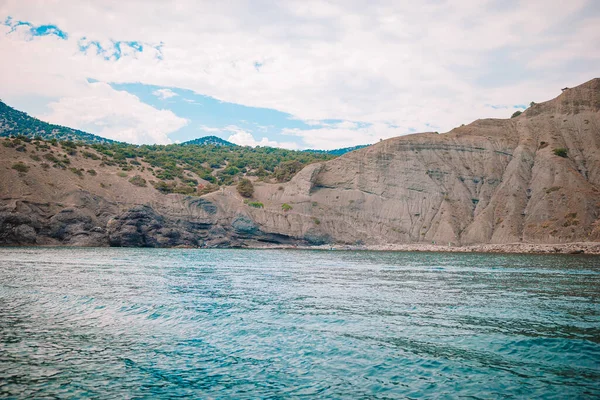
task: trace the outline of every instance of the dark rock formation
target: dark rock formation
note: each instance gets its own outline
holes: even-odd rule
[[[188,221],[174,220],[158,214],[152,207],[145,205],[139,205],[110,220],[107,229],[110,246],[123,247],[163,247],[186,246],[195,247],[202,246],[202,242],[207,238],[207,225]]]

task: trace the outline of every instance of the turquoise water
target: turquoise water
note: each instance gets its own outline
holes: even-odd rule
[[[0,249],[0,397],[29,398],[173,398],[177,397],[218,398],[589,398],[600,397],[600,258],[587,256],[555,256],[312,251],[196,250],[34,248],[14,249]]]

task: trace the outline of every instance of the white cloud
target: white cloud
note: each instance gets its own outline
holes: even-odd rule
[[[367,144],[372,144],[385,139],[409,133],[403,129],[392,127],[386,124],[375,124],[365,127],[358,127],[358,125],[351,123],[341,123],[319,128],[305,130],[297,129],[285,129],[282,133],[288,135],[301,137],[308,148],[329,150]]]
[[[279,147],[291,149],[297,149],[298,147],[296,143],[290,142],[284,142],[280,143],[276,141],[272,141],[265,137],[262,137],[260,141],[257,141],[252,134],[236,126],[231,125],[223,129],[226,131],[235,132],[229,136],[227,140],[233,143],[243,146],[248,146],[253,147],[260,146]]]
[[[8,34],[10,27],[0,26],[0,51],[10,62],[0,64],[0,91],[4,100],[24,95],[77,99],[89,97],[85,83],[87,78],[120,83],[138,82],[164,87],[184,88],[225,101],[286,112],[303,121],[316,122],[317,129],[298,134],[310,148],[336,141],[336,147],[348,146],[367,139],[431,129],[427,124],[435,125],[440,132],[482,117],[509,117],[510,110],[493,110],[485,104],[520,104],[549,99],[559,94],[561,87],[579,84],[598,75],[597,62],[600,55],[598,21],[600,9],[594,0],[573,0],[556,7],[543,0],[524,0],[514,3],[486,0],[404,2],[379,0],[366,7],[364,2],[288,0],[268,5],[242,1],[218,2],[179,1],[176,6],[156,1],[149,10],[145,1],[97,2],[53,1],[51,7],[44,0],[6,0],[0,3],[0,21],[7,16],[37,24],[53,23],[69,34],[69,41],[50,36],[27,38],[22,30]],[[142,42],[144,51],[124,50],[121,58],[107,60],[90,49],[85,55],[79,51],[77,40],[85,36],[111,49],[114,40]],[[60,100],[62,111],[48,114],[49,119],[65,114],[67,105],[78,111],[70,119],[87,119],[85,113],[96,114],[93,103],[89,112],[75,101]],[[360,127],[355,125],[318,127],[320,120],[361,121]],[[137,117],[136,133],[150,129]],[[172,115],[168,127],[178,126]],[[179,29],[160,29],[172,25]]]
[[[167,88],[163,88],[165,89],[158,89],[152,92],[152,94],[164,100],[170,98],[177,96],[177,93],[176,93],[171,90]]]
[[[105,83],[97,82],[86,84],[87,88],[82,88],[76,97],[63,97],[56,101],[49,104],[50,113],[38,116],[40,119],[83,130],[108,138],[138,144],[147,143],[170,144],[169,134],[179,129],[187,124],[187,120],[177,116],[169,110],[158,110],[142,102],[135,96],[126,92],[115,90]]]
[[[209,127],[204,125],[200,127],[201,130],[205,132],[213,133],[217,133],[221,132],[221,129],[219,128],[213,127]]]

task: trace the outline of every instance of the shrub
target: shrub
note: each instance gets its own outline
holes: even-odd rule
[[[320,225],[321,222],[318,218],[314,217],[313,218],[312,217],[313,221],[316,225]]]
[[[219,188],[219,186],[215,184],[208,183],[207,185],[199,185],[197,191],[198,195],[204,195],[213,192],[217,191]]]
[[[86,158],[90,158],[91,159],[96,160],[100,159],[97,155],[91,152],[85,151],[81,154]]]
[[[237,185],[237,190],[240,195],[244,197],[252,197],[252,196],[254,192],[254,187],[252,183],[249,179],[245,178],[241,179]]]
[[[93,176],[96,176],[97,174],[97,173],[94,169],[91,169],[87,170],[87,173]]]
[[[287,212],[288,211],[292,210],[293,208],[292,206],[286,203],[283,203],[281,207],[283,211]]]
[[[195,189],[192,187],[185,185],[180,185],[173,188],[172,193],[185,194],[187,195],[195,193]]]
[[[223,169],[222,173],[225,174],[233,176],[238,174],[240,171],[240,169],[235,166],[228,166],[224,169]]]
[[[261,202],[249,202],[248,205],[255,208],[264,208],[264,204]]]
[[[563,158],[567,158],[567,153],[568,153],[567,149],[563,148],[556,148],[558,149],[554,149],[553,152],[555,155]]]
[[[41,158],[37,155],[33,154],[29,156],[31,157],[30,158],[35,161],[41,161]]]
[[[136,175],[130,179],[129,178],[129,182],[136,186],[142,187],[146,187],[147,185],[147,184],[146,180],[139,175]]]
[[[76,148],[76,144],[72,141],[70,140],[60,141],[61,146],[65,149],[74,148]]]
[[[128,174],[124,172],[120,171],[117,174],[117,176],[124,178],[128,176]]]
[[[12,169],[13,169],[21,173],[27,173],[29,169],[29,166],[28,166],[22,162],[18,162],[12,165]]]
[[[274,173],[274,177],[280,182],[284,182],[288,181],[298,172],[302,169],[303,165],[299,161],[295,160],[289,160],[291,161],[286,161],[279,164],[275,169]]]
[[[83,172],[81,171],[84,171],[79,169],[72,167],[70,168],[69,169],[69,170],[80,177],[83,177]]]
[[[170,193],[173,191],[174,187],[174,185],[172,184],[170,184],[164,181],[159,181],[155,183],[154,186],[157,190],[163,193]]]
[[[196,179],[190,178],[184,178],[186,179],[182,179],[182,183],[186,185],[191,187],[195,187],[198,185],[198,181]]]
[[[45,153],[43,157],[47,160],[53,162],[53,163],[57,163],[61,161],[51,153]]]
[[[514,112],[511,116],[511,118],[513,118],[517,117],[522,114],[522,111],[518,111]]]

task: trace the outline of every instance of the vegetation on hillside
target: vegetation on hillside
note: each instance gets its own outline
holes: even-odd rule
[[[103,161],[109,165],[118,165],[125,170],[130,170],[142,161],[148,163],[154,176],[161,180],[170,181],[178,178],[182,180],[186,179],[185,170],[192,172],[200,178],[214,184],[221,185],[230,185],[243,176],[255,176],[262,180],[268,180],[274,178],[279,181],[287,181],[304,166],[313,162],[328,160],[336,157],[328,154],[318,154],[267,147],[256,147],[201,145],[143,145],[139,146],[121,143],[95,144],[89,146],[102,155]]]
[[[565,148],[557,148],[553,150],[553,153],[558,156],[563,158],[567,158],[568,156],[568,150]]]
[[[124,143],[96,143],[90,144],[72,141],[43,140],[39,137],[32,139],[22,135],[2,140],[2,145],[20,151],[27,151],[26,145],[31,144],[33,148],[29,147],[30,154],[56,168],[65,169],[70,168],[72,172],[81,176],[85,172],[71,167],[71,158],[76,156],[98,161],[100,167],[118,167],[117,176],[128,178],[133,185],[144,187],[148,183],[163,193],[179,193],[193,195],[202,195],[216,190],[221,186],[239,183],[238,189],[243,196],[251,198],[254,188],[250,179],[268,182],[283,182],[288,181],[307,164],[331,159],[336,157],[329,154],[320,154],[266,147],[252,147],[213,145],[132,145]],[[138,174],[146,169],[157,179],[147,182]],[[94,176],[95,171],[88,173]]]
[[[241,179],[240,179],[237,185],[237,190],[240,195],[244,197],[251,197],[254,193],[254,187],[252,183],[249,179],[243,178]]]
[[[25,113],[17,110],[0,101],[0,137],[5,137],[13,135],[21,135],[29,138],[33,138],[37,136],[46,140],[54,139],[59,140],[77,140],[89,143],[111,143],[115,141],[81,131],[58,125],[51,124],[32,117]]]
[[[72,167],[70,158],[76,156],[99,161],[99,166],[111,166],[120,168],[116,175],[128,179],[132,185],[143,187],[148,183],[161,192],[201,195],[215,191],[221,186],[234,184],[244,179],[256,180],[270,182],[287,182],[307,164],[332,159],[346,151],[297,151],[278,148],[239,146],[214,136],[208,136],[180,144],[164,145],[136,145],[110,140],[81,131],[44,122],[12,108],[0,101],[0,137],[8,137],[2,144],[24,153],[29,143],[35,146],[30,159],[43,161],[44,165],[64,169],[70,168],[73,173],[83,177],[83,171]],[[157,179],[147,182],[138,174],[147,169]],[[251,192],[248,183],[242,183],[242,191],[247,194]],[[88,174],[94,175],[95,169]]]
[[[226,146],[238,146],[235,144],[220,138],[216,136],[206,136],[202,137],[188,141],[182,143],[182,145],[205,145]]]

